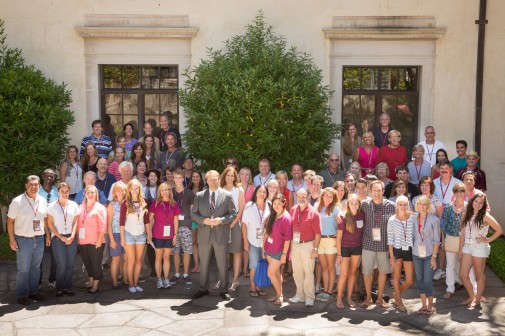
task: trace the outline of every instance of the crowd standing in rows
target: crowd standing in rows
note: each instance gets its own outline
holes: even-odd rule
[[[485,260],[490,254],[489,244],[503,233],[501,227],[491,215],[487,198],[485,173],[478,167],[479,156],[462,139],[456,142],[457,157],[450,162],[443,143],[435,139],[435,128],[426,126],[424,140],[412,148],[412,160],[407,159],[407,149],[401,145],[401,133],[390,127],[390,116],[384,112],[379,119],[379,127],[360,136],[356,124],[346,125],[341,154],[329,153],[327,168],[317,173],[295,162],[291,168],[291,181],[285,171],[271,172],[268,158],[258,160],[258,175],[253,177],[250,167],[241,167],[234,157],[226,158],[223,171],[210,170],[203,175],[195,169],[193,157],[182,155],[180,133],[171,126],[171,114],[160,115],[160,130],[156,135],[150,121],[144,124],[144,136],[138,140],[133,136],[134,126],[128,122],[123,128],[124,134],[117,137],[114,150],[110,138],[103,134],[103,124],[99,119],[92,123],[93,133],[83,139],[80,149],[70,145],[59,168],[60,183],[54,188],[56,174],[51,168],[43,172],[42,183],[37,175],[27,177],[24,193],[14,198],[9,208],[7,223],[11,247],[17,254],[16,294],[20,305],[47,299],[39,293],[44,246],[51,246],[50,283],[54,283],[57,297],[72,296],[72,272],[78,248],[89,280],[83,288],[90,295],[95,295],[104,276],[103,268],[109,261],[113,288],[118,289],[125,285],[131,293],[144,292],[139,283],[145,253],[158,289],[173,287],[180,280],[192,285],[191,272],[200,272],[198,289],[192,297],[198,299],[216,289],[224,301],[238,289],[240,275],[250,279],[249,296],[258,297],[267,295],[253,280],[260,259],[268,260],[268,275],[276,293],[267,300],[276,305],[284,304],[283,283],[292,273],[297,293],[287,301],[311,307],[316,300],[326,302],[335,296],[337,308],[343,309],[345,303],[351,308],[357,308],[356,294],[364,289],[361,306],[365,308],[373,304],[387,309],[389,300],[384,293],[388,277],[392,273],[394,305],[400,312],[407,312],[401,294],[415,282],[422,302],[417,314],[431,315],[435,312],[433,281],[445,277],[447,286],[442,298],[448,299],[463,285],[469,296],[462,303],[473,306],[483,303]],[[218,282],[210,285],[210,263],[213,255],[218,269]],[[230,285],[227,263],[232,265],[233,275]],[[171,255],[175,273],[170,277]],[[184,271],[180,275],[181,257]],[[489,227],[495,232],[488,237]]]

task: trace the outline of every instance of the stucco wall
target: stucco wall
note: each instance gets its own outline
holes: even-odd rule
[[[434,87],[433,114],[432,119],[437,132],[437,138],[446,143],[451,159],[455,154],[455,140],[461,138],[466,139],[472,149],[474,141],[474,116],[477,27],[473,21],[478,18],[479,0],[362,0],[272,1],[268,0],[246,1],[227,0],[201,1],[95,0],[82,1],[44,0],[18,1],[0,0],[0,17],[5,21],[9,45],[21,48],[28,63],[34,64],[57,82],[65,81],[73,93],[72,108],[75,112],[77,123],[70,129],[75,145],[89,130],[86,117],[86,90],[84,52],[84,41],[75,31],[75,26],[84,26],[84,14],[143,14],[188,15],[189,25],[200,29],[191,42],[192,64],[198,64],[199,60],[206,57],[206,47],[221,48],[226,39],[243,31],[245,25],[253,19],[258,9],[263,9],[268,23],[274,26],[276,32],[285,36],[289,44],[296,44],[301,51],[309,52],[326,76],[326,82],[330,84],[330,43],[324,36],[322,29],[331,27],[333,16],[434,16],[438,27],[446,28],[446,34],[436,42],[436,56]],[[503,194],[505,166],[505,152],[502,131],[505,127],[503,108],[505,101],[503,76],[505,69],[503,58],[505,51],[505,26],[501,23],[505,13],[505,2],[500,0],[489,0],[484,83],[484,109],[482,151],[482,167],[488,175],[488,190],[494,214],[505,225],[505,198]],[[336,114],[340,115],[340,106],[333,106]],[[100,106],[93,106],[98,115]]]

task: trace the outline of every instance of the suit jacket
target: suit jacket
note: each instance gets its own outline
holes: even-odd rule
[[[214,242],[221,244],[227,244],[229,240],[230,230],[230,225],[237,215],[237,210],[233,201],[231,193],[219,187],[215,192],[216,194],[216,199],[215,218],[221,218],[222,223],[212,228],[211,226],[203,224],[204,218],[210,218],[210,193],[209,189],[197,193],[195,199],[191,212],[191,217],[198,225],[198,244],[209,244],[211,237],[211,232],[215,230]]]

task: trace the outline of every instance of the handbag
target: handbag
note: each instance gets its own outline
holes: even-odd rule
[[[459,249],[460,237],[454,236],[446,235],[445,239],[445,243],[444,247],[446,252],[458,253],[459,251]]]
[[[258,263],[256,269],[253,281],[258,287],[263,288],[267,287],[272,286],[272,284],[267,272],[268,270],[268,263],[266,259],[260,259]]]

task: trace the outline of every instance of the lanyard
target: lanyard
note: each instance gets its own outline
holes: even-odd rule
[[[38,200],[34,203],[36,203],[36,207],[34,208],[31,203],[29,199],[29,197],[27,197],[26,192],[24,195],[28,202],[31,208],[34,213],[34,219],[35,219],[37,215],[37,211],[39,206],[39,200],[37,199]]]
[[[383,134],[382,130],[380,130],[381,134],[381,138],[382,146],[385,146],[386,144],[386,142],[388,138],[388,132],[384,133]]]
[[[420,235],[423,244],[424,246],[424,230],[426,223],[428,215],[427,213],[422,226],[418,219],[418,232]],[[420,229],[422,228],[423,230]],[[420,218],[420,215],[419,216]]]
[[[182,211],[183,197],[184,199],[185,187],[182,192],[182,197],[181,195],[180,203],[176,200],[179,206],[181,211]]]
[[[423,162],[424,164],[424,160],[422,160],[420,166],[419,164],[419,170],[416,168],[418,167],[415,163],[415,160],[414,163],[414,167],[416,171],[417,179],[419,182],[421,173]]]
[[[258,212],[260,223],[260,227],[263,227],[263,216],[265,211],[266,205],[265,203],[265,209],[264,207],[263,212],[261,212],[257,204],[256,203],[256,207]]]
[[[332,181],[332,186],[335,182],[335,180],[332,176],[331,171],[330,173],[329,169],[327,169],[328,174]],[[338,170],[337,173],[335,175],[339,174],[338,173]]]
[[[165,207],[165,201],[162,201],[163,211],[163,212],[165,216],[166,221],[164,225],[170,224],[169,223],[169,215],[168,215],[170,211],[170,209],[171,207],[169,203],[168,208],[168,212],[167,209]]]
[[[301,215],[301,211],[300,206],[298,206],[297,213],[297,230],[295,231],[300,232],[300,227]]]
[[[428,154],[430,162],[431,164],[431,160],[434,150],[435,144],[433,144],[432,149],[430,152],[427,142],[426,144],[426,147]]]
[[[102,186],[97,189],[104,191],[105,191],[105,188],[107,184],[107,181],[108,177],[106,172],[106,175],[105,180],[100,180],[97,175],[97,184],[101,185]]]
[[[382,204],[381,202],[380,211],[377,217],[376,215],[375,217],[374,210],[375,205],[372,200],[372,205],[371,209],[372,211],[372,216],[374,219],[374,227],[380,226],[378,224],[378,223],[382,214],[384,210],[383,202]]]
[[[134,205],[134,211],[136,212],[138,221],[137,222],[137,223],[140,222],[140,212],[141,214],[140,204],[138,202],[134,202],[133,207]]]
[[[57,202],[61,209],[64,217],[64,221],[65,233],[66,231],[67,217],[67,213],[66,209],[68,201],[66,202],[64,207],[63,208],[59,202],[58,200]]]
[[[366,154],[367,152],[368,160],[368,164],[369,168],[371,167],[371,163],[373,151],[374,147],[371,148],[369,153],[368,154],[365,147],[363,147],[365,151]]]
[[[442,201],[445,201],[445,196],[449,188],[451,180],[452,180],[452,175],[449,182],[449,184],[448,182],[446,189],[445,187],[445,192],[442,186],[442,182],[440,178],[439,183],[442,194],[442,199],[443,197]]]
[[[168,148],[167,150],[167,155],[166,162],[166,166],[168,166],[172,156],[177,150],[177,149],[170,153],[169,157],[168,154]]]
[[[403,230],[404,234],[405,244],[407,243],[407,231],[408,221],[409,220],[405,221],[405,226],[402,220],[401,222],[400,218],[399,220],[402,225]]]
[[[93,204],[93,206],[89,212],[87,211],[87,207],[88,206],[84,205],[84,209],[82,221],[82,222],[84,226],[84,223],[88,215],[88,214],[92,212],[95,206],[95,204]]]
[[[268,181],[269,180],[271,175],[272,175],[271,171],[268,176],[266,178],[264,182],[262,180],[261,175],[259,176],[260,182],[261,185],[265,185],[266,181],[267,183]]]

